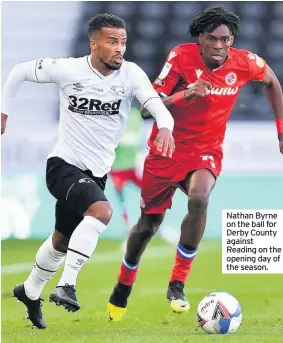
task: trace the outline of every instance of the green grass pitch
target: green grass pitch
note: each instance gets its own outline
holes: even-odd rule
[[[103,240],[99,242],[99,246],[93,257],[82,270],[79,276],[77,287],[77,295],[82,309],[75,313],[68,313],[62,308],[48,302],[49,295],[59,278],[61,271],[48,283],[42,295],[45,300],[43,309],[48,328],[44,330],[31,329],[30,322],[26,320],[25,307],[12,298],[12,290],[15,285],[24,281],[28,274],[35,254],[41,242],[37,241],[20,241],[14,240],[2,242],[2,343],[102,343],[143,343],[180,342],[195,343],[218,342],[241,343],[283,343],[283,275],[221,275],[221,245],[219,241],[204,241],[194,263],[192,271],[186,287],[186,293],[191,304],[190,313],[180,315],[172,313],[165,298],[169,276],[173,262],[175,248],[168,246],[156,239],[149,246],[143,258],[137,280],[130,298],[127,314],[121,323],[108,322],[106,306],[113,287],[116,281],[122,255],[119,242]],[[243,315],[242,325],[236,333],[229,335],[208,335],[199,328],[196,319],[196,308],[201,298],[213,291],[218,290],[228,291],[237,297],[242,307]]]

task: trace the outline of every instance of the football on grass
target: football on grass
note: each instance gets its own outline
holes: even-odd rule
[[[203,330],[207,333],[214,334],[226,334],[235,332],[239,327],[241,323],[242,319],[242,312],[241,307],[239,303],[235,297],[230,294],[226,292],[215,292],[208,295],[201,300],[198,306],[197,311],[197,315],[199,324]]]

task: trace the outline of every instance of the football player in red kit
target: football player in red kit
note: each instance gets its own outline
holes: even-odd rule
[[[221,7],[206,9],[197,14],[189,26],[189,33],[194,37],[198,37],[199,44],[191,43],[179,45],[169,53],[164,68],[154,83],[154,87],[160,95],[173,116],[175,124],[173,134],[175,140],[176,148],[172,158],[164,157],[153,144],[158,130],[155,123],[149,141],[150,152],[145,161],[142,185],[141,216],[136,226],[132,228],[128,239],[127,250],[122,263],[118,280],[108,303],[109,318],[118,322],[126,310],[127,300],[136,277],[141,256],[146,246],[162,222],[166,210],[171,207],[172,198],[178,186],[188,195],[188,211],[181,225],[181,233],[174,264],[168,287],[167,298],[173,311],[180,313],[189,311],[189,304],[184,293],[184,287],[205,228],[208,202],[209,196],[221,171],[223,154],[222,147],[227,122],[240,91],[248,81],[258,81],[263,83],[266,89],[267,97],[275,113],[279,142],[279,149],[283,154],[283,103],[281,86],[276,76],[263,59],[249,51],[236,49],[231,47],[239,29],[239,17]],[[143,111],[144,118],[149,114]]]

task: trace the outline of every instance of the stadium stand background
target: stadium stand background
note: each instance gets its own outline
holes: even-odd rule
[[[89,53],[87,34],[87,24],[89,19],[98,13],[109,12],[121,16],[127,22],[129,39],[127,47],[126,59],[135,62],[145,70],[153,81],[163,67],[164,61],[170,49],[176,45],[188,41],[187,30],[188,24],[196,13],[203,8],[220,4],[239,15],[241,19],[241,33],[235,44],[236,47],[248,49],[265,58],[283,83],[283,2],[110,2],[91,1],[87,2],[18,2],[14,2],[3,2],[1,7],[2,33],[1,52],[2,56],[1,75],[2,86],[11,68],[17,63],[42,57],[54,57],[82,56]],[[58,113],[58,90],[56,85],[42,85],[26,83],[21,87],[13,104],[13,110],[9,118],[7,131],[2,138],[1,157],[2,165],[1,188],[2,197],[1,206],[2,213],[1,232],[2,240],[13,237],[22,238],[45,238],[54,228],[54,200],[45,187],[45,168],[46,158],[57,139]],[[221,233],[221,208],[277,208],[282,203],[283,183],[283,166],[282,157],[278,151],[278,145],[272,111],[264,95],[264,87],[254,83],[246,86],[240,95],[228,127],[224,148],[223,172],[211,197],[206,235],[210,237],[219,237]],[[118,198],[109,179],[107,195],[114,209],[114,215],[104,237],[122,239],[125,235],[125,229]],[[172,209],[166,216],[166,225],[178,229],[186,209],[186,198],[178,191]],[[132,185],[127,185],[126,190],[126,204],[129,210],[131,224],[135,222],[139,214],[139,190]],[[145,121],[141,150],[145,148],[145,138],[151,126],[151,122]]]
[[[145,2],[84,2],[76,36],[72,49],[72,54],[78,57],[89,53],[89,47],[86,32],[88,20],[95,14],[105,12],[119,15],[126,21],[128,30],[128,45],[125,59],[135,62],[145,70],[152,81],[158,76],[164,64],[165,59],[170,50],[177,45],[189,41],[193,41],[190,36],[186,34],[188,30],[188,25],[197,12],[209,6],[223,5],[227,9],[236,13],[241,19],[241,32],[235,43],[235,47],[250,50],[267,60],[280,79],[282,85],[283,79],[283,2],[277,2],[192,2],[159,2],[155,1]],[[264,88],[254,83],[247,85],[240,95],[231,119],[236,120],[246,119],[251,120],[271,120],[270,107],[264,95]]]

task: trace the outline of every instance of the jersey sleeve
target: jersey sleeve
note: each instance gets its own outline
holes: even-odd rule
[[[59,84],[64,81],[64,77],[66,74],[66,63],[67,59],[62,58],[58,59],[44,58],[46,59],[40,59],[36,60],[35,69],[35,74],[36,82],[41,83],[55,83]]]
[[[165,63],[161,72],[154,82],[153,85],[158,94],[159,94],[164,97],[171,95],[171,93],[174,88],[177,84],[181,78],[180,65],[180,53],[178,47],[170,51],[169,55],[168,55]]]
[[[156,119],[158,129],[159,128],[168,128],[172,133],[174,125],[174,121],[170,113],[163,103],[160,97],[153,87],[150,81],[145,73],[141,68],[134,64],[134,73],[135,74],[131,75],[134,81],[133,90],[133,95],[140,103],[144,108],[150,112],[152,116]]]
[[[252,81],[261,81],[263,80],[267,70],[267,64],[264,59],[263,59],[257,55],[249,51],[245,51],[249,67],[249,80]]]
[[[55,83],[59,85],[63,83],[66,78],[67,73],[65,71],[66,67],[65,62],[68,59],[55,59],[48,58],[44,59],[39,59],[26,62],[15,65],[9,74],[7,79],[4,85],[2,93],[2,112],[8,115],[11,111],[11,107],[14,99],[21,84],[26,81],[38,83]]]
[[[136,64],[134,67],[134,71],[132,77],[134,81],[133,90],[133,95],[140,103],[143,106],[145,102],[152,98],[159,98],[158,94],[153,87],[148,77],[144,71],[139,67]]]

